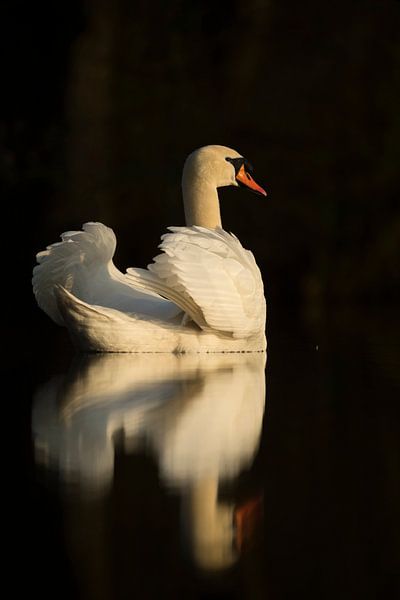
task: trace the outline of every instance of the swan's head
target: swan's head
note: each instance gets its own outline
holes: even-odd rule
[[[252,191],[265,196],[267,195],[266,191],[255,182],[252,176],[253,169],[249,161],[233,149],[224,146],[216,145],[210,145],[199,148],[189,155],[185,163],[183,175],[183,183],[188,182],[192,183],[200,181],[207,182],[216,187],[233,186],[241,186],[246,187]]]

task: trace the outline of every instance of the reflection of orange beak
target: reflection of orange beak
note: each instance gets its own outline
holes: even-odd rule
[[[240,553],[245,545],[249,546],[253,538],[263,519],[263,494],[259,494],[236,508],[234,512],[234,522],[236,533],[235,540],[237,549]]]
[[[259,186],[245,169],[245,165],[242,165],[238,172],[236,176],[236,180],[242,185],[247,187],[253,191],[262,195],[267,196],[266,192],[263,188]]]

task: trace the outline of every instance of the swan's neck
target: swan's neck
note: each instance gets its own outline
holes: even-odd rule
[[[200,177],[196,178],[184,178],[182,184],[183,197],[186,225],[191,226],[195,225],[210,228],[222,227],[220,212],[219,199],[217,189],[214,185]]]

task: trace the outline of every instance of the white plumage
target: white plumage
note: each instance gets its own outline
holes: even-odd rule
[[[237,238],[223,230],[219,223],[215,221],[219,207],[216,189],[222,172],[225,182],[228,171],[232,178],[231,185],[236,185],[236,171],[226,157],[241,158],[235,151],[219,146],[209,146],[194,153],[188,158],[189,172],[193,172],[192,161],[201,166],[201,174],[207,173],[207,158],[210,162],[209,173],[202,186],[186,177],[186,185],[191,189],[184,195],[185,209],[189,205],[201,206],[201,215],[196,218],[198,223],[188,227],[169,227],[170,232],[162,236],[161,251],[147,270],[130,268],[125,275],[116,268],[112,260],[116,245],[114,231],[100,223],[86,223],[81,231],[72,231],[61,234],[62,241],[52,245],[37,255],[38,264],[33,272],[33,288],[38,304],[55,322],[68,328],[77,346],[84,350],[119,352],[187,352],[260,351],[265,349],[265,315],[266,309],[261,276],[252,253],[244,249]],[[215,174],[215,156],[219,157],[219,172]],[[210,177],[213,171],[217,179],[210,188]],[[192,193],[197,184],[198,194]],[[207,202],[211,207],[207,213]]]
[[[114,232],[103,224],[90,222],[83,225],[83,231],[68,231],[61,235],[62,241],[48,246],[46,250],[37,254],[38,265],[33,270],[33,289],[39,306],[58,324],[66,325],[59,306],[60,298],[60,287],[89,304],[112,308],[124,312],[135,311],[161,318],[171,318],[180,312],[176,306],[154,294],[141,292],[129,284],[125,275],[116,268],[112,260],[116,246],[116,240]]]
[[[160,247],[163,253],[155,257],[153,264],[149,265],[148,270],[128,269],[128,279],[138,286],[152,290],[174,301],[205,331],[212,331],[238,338],[246,338],[258,333],[264,325],[265,304],[262,279],[252,253],[244,249],[237,238],[221,229],[212,230],[196,226],[192,227],[170,227],[171,233],[163,235]]]

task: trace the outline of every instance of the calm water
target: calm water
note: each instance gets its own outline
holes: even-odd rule
[[[398,598],[400,568],[399,425],[398,410],[400,384],[399,329],[395,315],[385,312],[342,312],[333,316],[310,314],[298,320],[287,315],[270,326],[268,358],[260,354],[197,356],[111,355],[71,356],[44,350],[34,361],[34,390],[30,420],[30,523],[33,543],[28,559],[32,582],[43,598],[105,599],[136,598],[333,598]]]

